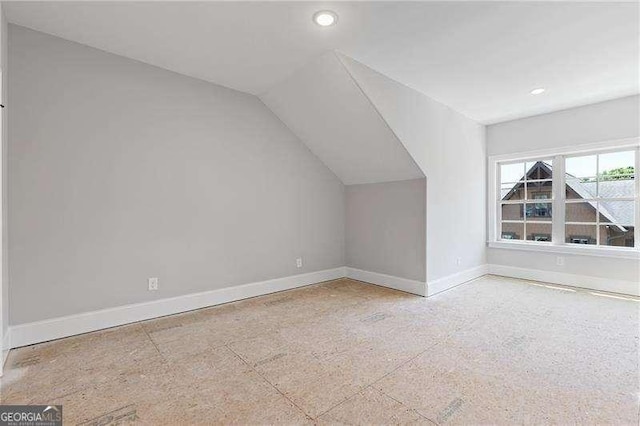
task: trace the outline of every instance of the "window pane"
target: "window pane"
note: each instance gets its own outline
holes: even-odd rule
[[[598,175],[601,181],[624,179],[631,179],[634,173],[635,157],[635,151],[624,151],[604,154],[600,154],[599,159],[599,166]]]
[[[566,237],[566,242],[573,244],[583,244],[596,245],[596,225],[566,225],[565,233]]]
[[[595,178],[590,180],[583,181],[582,179],[573,177],[568,175],[566,177],[566,199],[592,199],[597,197],[597,184]]]
[[[527,221],[552,221],[552,203],[527,203],[525,208]]]
[[[523,220],[523,204],[502,204],[502,220]]]
[[[598,184],[599,198],[633,198],[635,195],[635,181],[631,175],[617,176],[613,176],[605,177],[601,176],[601,179],[605,178],[610,180],[601,180]]]
[[[634,222],[634,218],[635,210],[633,201],[603,201],[599,203],[600,221],[602,223],[612,223],[622,225],[632,225]]]
[[[526,229],[526,239],[532,241],[544,241],[551,242],[552,226],[550,223],[545,223],[527,222]]]
[[[525,167],[527,171],[527,180],[531,180],[552,179],[552,159],[544,159],[546,160],[531,161],[526,163]]]
[[[566,203],[565,212],[565,222],[585,222],[596,223],[596,203],[582,202],[578,202],[576,203]]]
[[[600,225],[600,245],[624,247],[634,247],[634,227],[620,227],[613,225]]]
[[[588,155],[590,156],[571,157],[566,159],[565,164],[565,171],[569,176],[566,178],[572,177],[577,178],[581,181],[593,180],[597,174],[597,155]]]
[[[524,179],[524,163],[516,163],[514,164],[501,165],[500,173],[501,179],[501,183],[512,182],[516,182]]]
[[[527,190],[527,199],[531,200],[546,199],[552,199],[552,181],[542,181],[538,182],[526,182]]]
[[[501,239],[506,240],[522,240],[524,233],[524,223],[502,223],[501,232]]]
[[[501,184],[501,199],[506,201],[513,200],[520,200],[524,199],[524,183],[509,183],[505,184]]]

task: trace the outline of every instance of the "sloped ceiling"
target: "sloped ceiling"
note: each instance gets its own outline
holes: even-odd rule
[[[310,63],[261,96],[264,103],[347,185],[406,180],[425,176],[358,85],[335,52],[328,52]]]
[[[3,9],[9,22],[253,94],[261,94],[302,66],[327,51],[337,50],[408,86],[480,122],[487,124],[637,94],[639,90],[639,1],[304,1],[2,1]],[[334,10],[339,16],[338,26],[322,28],[312,22],[312,13],[324,9]],[[541,96],[530,96],[530,90],[541,85],[548,90]]]
[[[387,124],[404,146],[425,175],[428,175],[425,146],[440,138],[437,127],[432,125],[431,120],[445,121],[442,112],[444,106],[410,88],[406,87],[371,68],[341,53],[335,53],[342,63]],[[397,103],[399,93],[403,95],[406,104],[402,105]],[[424,115],[425,105],[430,114]],[[423,107],[417,109],[418,104]]]

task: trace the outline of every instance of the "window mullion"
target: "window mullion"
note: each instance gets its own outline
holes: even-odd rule
[[[635,208],[634,237],[635,247],[640,247],[640,149],[636,149],[636,162],[634,172],[634,178],[636,182],[636,189],[635,198],[636,196]]]
[[[600,246],[601,242],[599,221],[600,213],[600,207],[601,203],[598,201],[596,201],[596,246]],[[596,198],[600,198],[600,158],[600,154],[596,154]]]
[[[565,169],[564,156],[559,155],[554,157],[554,168],[552,177],[553,183],[553,205],[552,228],[552,240],[553,244],[565,244],[565,188]]]
[[[501,186],[501,168],[497,164],[494,165],[495,169],[496,182],[494,182],[494,190],[496,191],[497,197],[496,209],[494,225],[495,227],[492,237],[495,240],[501,240],[501,230],[502,210],[501,199],[502,201]]]

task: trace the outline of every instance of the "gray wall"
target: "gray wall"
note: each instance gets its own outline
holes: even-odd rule
[[[426,179],[381,183],[353,185],[346,186],[346,258],[347,266],[355,268],[425,282],[426,276]]]
[[[257,98],[20,27],[9,26],[10,89],[9,128],[9,263],[11,325],[98,309],[192,293],[344,265],[344,186]],[[160,277],[160,291],[147,291],[147,277]],[[294,258],[302,255],[305,267],[297,270]]]
[[[514,153],[533,150],[566,147],[574,147],[584,144],[608,141],[633,137],[637,137],[640,133],[640,96],[631,96],[608,101],[554,112],[487,126],[487,155],[494,155]]]
[[[7,166],[8,134],[7,107],[0,111],[2,115],[1,142],[1,156],[0,160],[1,168],[0,178],[2,191],[1,200],[1,217],[2,229],[0,233],[2,246],[1,257],[0,308],[0,321],[1,325],[0,336],[0,345],[4,351],[8,351],[8,347],[2,344],[6,338],[9,324],[8,248],[7,215],[7,196],[8,192],[7,187]],[[0,5],[0,67],[2,70],[2,104],[9,104],[7,91],[8,85],[8,25],[2,9],[2,5]]]
[[[614,100],[488,126],[487,131],[487,151],[492,155],[519,153],[540,149],[556,148],[560,151],[578,147],[583,144],[603,142],[640,136],[640,96],[633,96]],[[631,259],[617,259],[579,255],[561,255],[566,258],[563,266],[556,265],[557,254],[488,248],[488,263],[494,264],[606,278],[636,282],[640,282],[640,261]]]

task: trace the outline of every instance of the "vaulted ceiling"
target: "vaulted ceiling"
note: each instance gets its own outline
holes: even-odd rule
[[[483,123],[491,123],[639,93],[639,6],[637,2],[338,2],[81,2],[54,1],[50,2],[2,2],[7,18],[11,22],[188,75],[258,95],[265,94],[296,72],[329,51],[336,50]],[[318,9],[332,9],[339,14],[339,22],[335,27],[321,28],[312,23],[311,16]],[[530,90],[541,85],[548,90],[542,95],[532,97]]]
[[[424,177],[424,175],[373,104],[362,90],[337,53],[330,52],[318,58],[260,97],[266,104],[346,185],[405,180]]]

